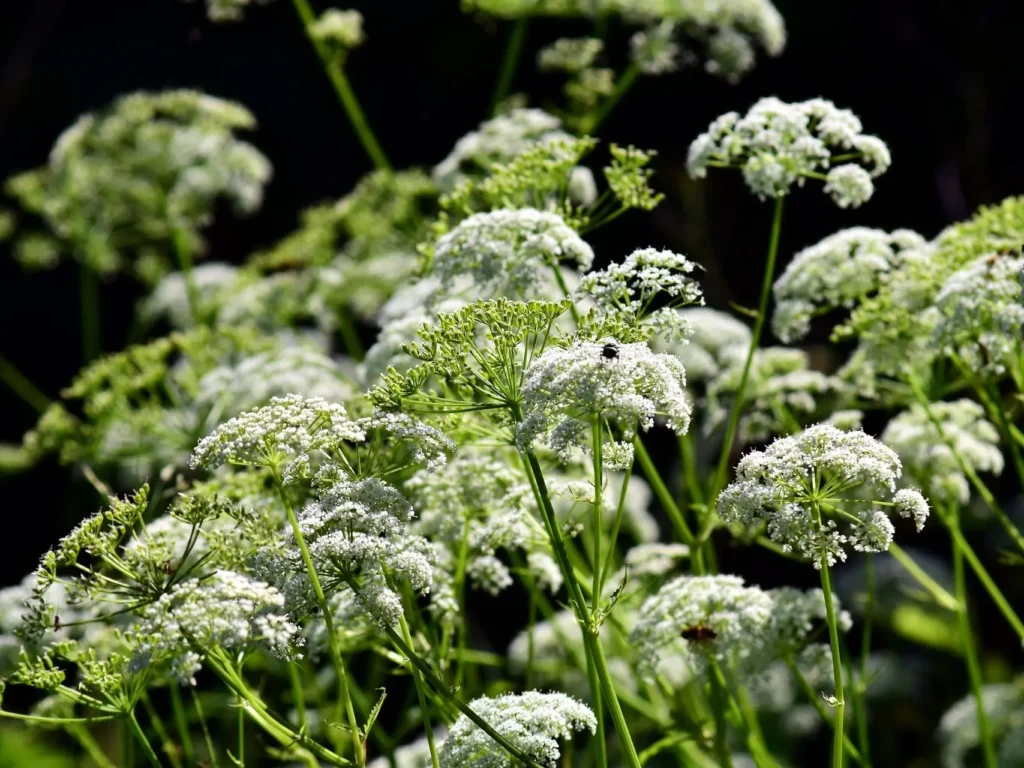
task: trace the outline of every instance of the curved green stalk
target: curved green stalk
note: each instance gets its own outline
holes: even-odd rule
[[[182,763],[179,754],[177,745],[175,745],[151,701],[149,695],[144,691],[140,699],[145,709],[153,728],[161,742],[161,748],[174,768],[181,768]]]
[[[370,126],[342,67],[322,41],[315,38],[310,34],[310,25],[314,23],[316,18],[308,0],[293,0],[294,7],[330,81],[344,108],[351,124],[367,154],[378,170],[391,170],[391,165],[379,144]]]
[[[581,121],[579,133],[583,135],[592,134],[607,118],[618,103],[631,88],[640,74],[640,70],[636,63],[631,62],[616,81],[612,92],[601,104],[596,110],[588,115]]]
[[[420,708],[431,761],[432,768],[439,768],[439,760],[427,703],[427,699],[421,672],[417,669],[412,669],[412,676]],[[399,621],[405,643],[411,648],[414,644],[405,617],[401,614]]]
[[[743,399],[753,359],[760,342],[768,311],[768,307],[774,275],[781,229],[784,196],[775,198],[774,210],[767,258],[763,275],[757,314],[741,377],[730,412],[712,487],[708,499],[713,503],[724,486],[733,445],[743,404]]]
[[[23,374],[20,370],[0,354],[0,381],[7,385],[10,390],[28,405],[41,414],[49,407],[51,400]]]
[[[172,684],[169,689],[172,711],[182,750],[182,755],[187,764],[195,761],[194,746],[180,692],[176,684]]]
[[[152,746],[140,726],[135,716],[134,711],[129,711],[126,718],[131,733],[141,747],[149,762],[153,768],[161,768],[160,762],[158,757]]]
[[[185,281],[190,320],[193,326],[200,324],[201,315],[200,296],[194,273],[194,263],[193,256],[185,237],[178,227],[171,224],[170,228],[172,241],[179,268]]]
[[[694,535],[672,495],[654,464],[642,441],[638,435],[633,441],[635,457],[639,462],[642,469],[656,496],[668,515],[681,540],[689,546],[693,546],[695,542]],[[695,557],[700,553],[694,551]]]

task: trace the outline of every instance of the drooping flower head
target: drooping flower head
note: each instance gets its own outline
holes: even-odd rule
[[[890,509],[912,519],[920,531],[929,513],[928,503],[917,490],[895,490],[902,468],[897,453],[863,432],[841,430],[827,424],[817,424],[796,435],[779,439],[766,449],[749,453],[739,463],[734,482],[719,495],[718,510],[724,522],[752,526],[765,525],[769,537],[788,551],[793,551],[813,561],[815,568],[847,559],[847,545],[860,552],[886,552],[895,532],[886,510]]]
[[[561,755],[559,741],[571,739],[577,731],[596,731],[596,718],[588,706],[564,694],[528,691],[521,694],[507,694],[493,698],[483,697],[470,702],[469,707],[501,735],[544,768],[555,768]],[[462,714],[452,726],[446,739],[439,749],[440,765],[444,768],[514,768],[518,762],[481,729]]]
[[[678,434],[684,434],[689,427],[691,406],[684,392],[685,370],[675,357],[653,353],[645,343],[620,344],[608,339],[598,343],[578,341],[567,348],[549,348],[527,370],[522,392],[524,421],[518,426],[517,439],[520,446],[528,447],[536,440],[543,440],[565,461],[570,460],[575,449],[590,450],[592,424],[603,419],[621,431],[621,441],[610,437],[604,448],[605,463],[611,467],[624,468],[632,455],[632,439],[639,429],[648,430],[654,425],[655,416],[664,418],[668,427]]]
[[[983,406],[972,400],[962,399],[956,401],[931,403],[929,409],[942,428],[942,437],[922,407],[915,403],[892,419],[882,434],[881,440],[899,454],[906,472],[905,480],[915,487],[923,488],[938,501],[967,503],[970,497],[970,485],[957,459],[956,454],[971,468],[977,472],[1001,473],[1004,467],[1004,457],[999,447],[1000,435],[995,426],[987,420]]]
[[[819,590],[804,591],[788,588],[766,591],[756,587],[745,586],[742,577],[728,575],[683,576],[666,583],[639,608],[637,622],[630,634],[630,644],[638,652],[640,673],[649,678],[655,677],[671,657],[680,656],[697,675],[705,675],[711,662],[717,662],[742,678],[752,678],[764,673],[772,661],[781,655],[799,649],[808,640],[816,623],[824,621],[826,614],[823,593]],[[840,622],[848,629],[851,619],[843,612]]]
[[[797,253],[774,285],[775,310],[773,316],[773,331],[783,342],[788,343],[801,339],[808,333],[812,318],[838,308],[851,308],[859,300],[875,292],[888,273],[907,250],[919,251],[928,247],[924,238],[910,230],[897,230],[890,234],[874,229],[855,227],[840,231]]]
[[[691,177],[704,177],[709,166],[741,168],[748,187],[761,199],[782,197],[809,178],[820,178],[826,173],[825,190],[840,207],[858,207],[873,194],[873,178],[885,172],[891,162],[887,146],[876,137],[863,134],[860,121],[851,111],[837,108],[828,100],[816,99],[790,104],[770,96],[759,100],[744,117],[732,111],[717,118],[689,147],[688,166]],[[850,157],[866,164],[867,168],[848,161],[832,167],[833,157]]]

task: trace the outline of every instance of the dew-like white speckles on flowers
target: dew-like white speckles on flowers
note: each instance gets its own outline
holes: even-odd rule
[[[595,343],[578,341],[567,348],[554,347],[547,350],[528,367],[522,393],[524,418],[516,431],[519,446],[528,447],[536,440],[543,440],[564,460],[568,461],[577,449],[591,451],[591,428],[596,418],[604,419],[621,430],[622,440],[607,439],[604,446],[605,462],[610,468],[625,468],[633,455],[631,441],[639,429],[648,430],[654,425],[655,417],[664,418],[666,425],[678,434],[684,434],[689,429],[691,405],[684,391],[686,371],[675,357],[653,353],[645,343],[619,344],[610,339]]]
[[[773,331],[784,343],[791,343],[806,336],[813,316],[838,308],[852,308],[857,301],[874,292],[905,251],[919,252],[929,247],[923,237],[909,230],[897,230],[889,234],[880,230],[863,227],[856,227],[842,230],[798,252],[775,283],[773,288],[776,305],[772,320]]]
[[[547,273],[565,261],[582,271],[590,267],[594,256],[592,248],[557,214],[530,208],[516,209],[502,209],[472,215],[437,241],[431,268],[432,274],[440,280],[442,289],[448,288],[461,278],[469,277],[484,295],[533,297],[535,287],[547,279]]]
[[[857,207],[872,196],[873,179],[886,171],[890,163],[889,151],[879,139],[863,134],[860,120],[849,110],[837,108],[829,101],[820,98],[791,104],[769,96],[760,100],[743,117],[734,112],[724,114],[711,123],[708,130],[695,139],[689,149],[688,168],[692,177],[703,177],[711,166],[740,168],[748,187],[760,198],[777,198],[790,193],[794,185],[801,186],[807,178],[819,178],[827,172],[825,191],[842,207]],[[851,157],[866,166],[848,162],[829,170],[833,156]]]
[[[863,552],[887,551],[895,531],[885,510],[893,509],[902,516],[913,518],[918,531],[923,527],[929,507],[918,491],[903,489],[897,496],[896,485],[902,470],[897,453],[863,432],[840,430],[828,424],[817,424],[796,435],[780,439],[763,451],[749,452],[738,464],[735,481],[719,496],[718,511],[724,521],[753,527],[765,524],[769,538],[790,550],[812,560],[816,568],[846,559],[848,546]]]
[[[507,694],[493,698],[483,697],[470,701],[470,708],[501,735],[544,768],[555,768],[561,756],[560,741],[571,739],[577,731],[596,731],[596,718],[588,706],[564,694],[528,691],[520,694]],[[514,768],[519,761],[510,755],[487,734],[462,714],[451,727],[448,737],[438,750],[441,768]]]
[[[998,475],[1004,469],[1004,457],[999,447],[1000,437],[997,428],[987,420],[983,406],[973,400],[962,399],[954,401],[933,403],[929,406],[932,416],[941,424],[943,439],[920,404],[913,404],[890,421],[880,438],[900,455],[906,473],[904,480],[913,487],[923,488],[937,501],[955,501],[965,505],[970,497],[970,484],[957,459],[957,454],[973,471]]]

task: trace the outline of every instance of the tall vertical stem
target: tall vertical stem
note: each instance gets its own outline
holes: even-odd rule
[[[866,768],[870,767],[870,749],[867,713],[864,703],[868,684],[868,663],[872,641],[875,585],[873,556],[869,553],[865,555],[865,598],[860,667],[856,682],[854,703],[857,718],[859,749],[861,756],[861,764]]]
[[[845,706],[842,663],[839,640],[838,627],[833,600],[828,562],[823,554],[819,562],[821,581],[826,611],[826,617],[829,633],[835,689],[835,708],[832,768],[842,768],[844,757],[844,716]],[[814,515],[819,525],[821,521],[820,510],[815,502],[814,507]]]
[[[351,124],[370,159],[378,170],[390,170],[391,166],[372,130],[339,61],[335,59],[331,52],[323,42],[313,37],[309,31],[316,18],[308,0],[293,0],[294,7],[329,79],[345,110]]]
[[[956,595],[959,605],[957,613],[966,664],[972,692],[976,706],[979,739],[983,751],[985,768],[997,768],[998,762],[992,730],[984,705],[982,675],[968,610],[968,606],[963,553],[953,536],[953,564]],[[948,514],[950,529],[959,528],[959,515],[953,508]]]
[[[439,760],[430,717],[422,673],[415,667],[411,670],[420,708],[431,761],[432,768],[439,768]],[[413,641],[404,614],[399,617],[400,626],[405,643],[412,649]]]
[[[195,279],[193,255],[183,233],[172,221],[169,225],[172,238],[172,242],[180,271],[185,282],[186,292],[191,322],[192,326],[199,325],[201,315],[200,298],[197,284]]]
[[[359,767],[366,763],[358,724],[348,687],[348,679],[344,663],[339,650],[332,616],[321,584],[296,516],[275,468],[274,478],[280,497],[285,507],[290,525],[316,596],[317,603],[324,620],[327,634],[329,651],[338,678],[339,692],[339,709],[344,708],[352,741],[354,760]]]
[[[509,94],[516,73],[527,28],[527,18],[524,17],[516,21],[510,34],[503,58],[500,73],[492,97],[489,113],[491,117],[495,116],[498,107]]]
[[[768,311],[768,307],[774,275],[781,228],[784,196],[775,198],[774,210],[767,257],[763,275],[759,302],[751,339],[740,380],[730,412],[712,488],[708,498],[712,503],[725,484],[728,467],[740,415],[742,411],[743,399],[754,355],[759,345]]]
[[[130,731],[132,735],[142,748],[150,764],[154,768],[161,768],[160,762],[157,755],[138,722],[135,716],[134,711],[130,711],[127,716],[127,720]],[[130,768],[131,763],[128,763],[125,768]]]

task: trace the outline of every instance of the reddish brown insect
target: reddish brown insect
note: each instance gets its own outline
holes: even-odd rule
[[[59,615],[55,615],[54,618],[53,627],[54,631],[59,631],[62,627]]]
[[[166,559],[160,568],[164,574],[170,575],[174,573],[176,569],[171,559]]]
[[[684,639],[693,642],[706,642],[717,638],[717,633],[709,627],[699,624],[687,627],[682,631],[681,636]]]

